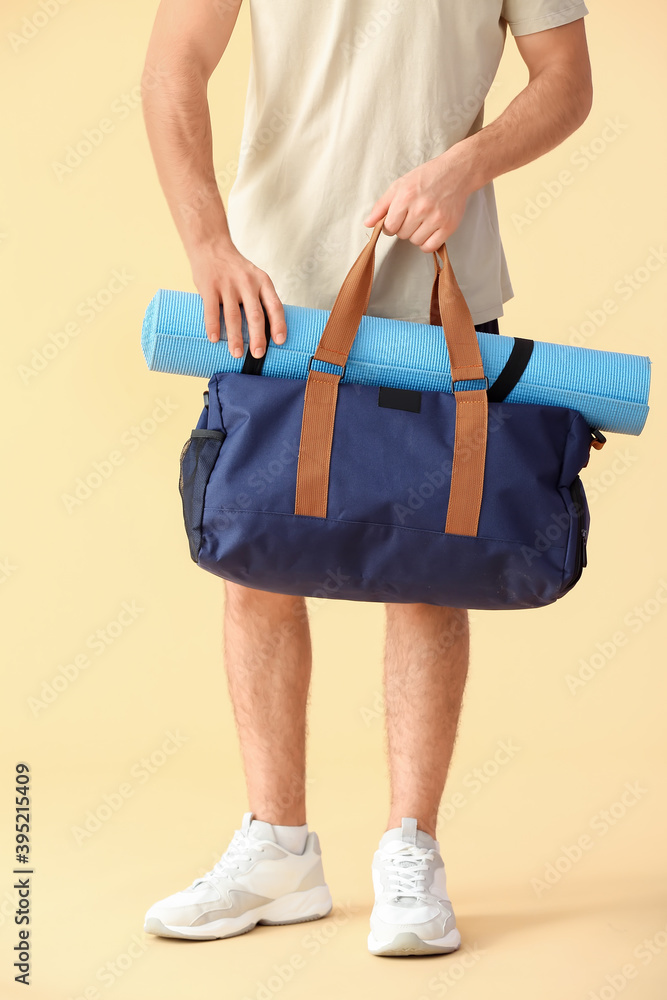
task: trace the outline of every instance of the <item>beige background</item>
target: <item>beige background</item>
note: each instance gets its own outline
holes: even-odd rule
[[[610,299],[614,308],[601,326],[584,327],[585,346],[649,355],[654,363],[651,416],[641,437],[614,435],[583,473],[593,513],[588,567],[574,592],[551,608],[507,614],[474,612],[471,671],[455,758],[443,802],[439,833],[464,944],[456,956],[381,961],[365,951],[372,894],[369,862],[385,824],[387,805],[381,702],[382,605],[311,601],[314,660],[309,758],[309,823],[320,835],[336,911],[323,922],[266,928],[226,941],[195,944],[154,939],[141,931],[144,909],[212,866],[240,823],[247,803],[221,657],[222,582],[196,568],[188,555],[177,486],[179,451],[200,411],[204,380],[150,373],[138,345],[144,308],[158,287],[193,289],[190,268],[156,179],[136,92],[156,4],[53,0],[48,18],[35,0],[7,0],[0,15],[4,104],[0,256],[3,278],[3,512],[0,542],[4,669],[0,915],[2,996],[24,995],[13,981],[13,770],[18,759],[32,766],[33,1000],[74,998],[307,997],[471,998],[664,998],[667,986],[667,910],[665,888],[664,679],[667,561],[663,530],[665,409],[663,390],[666,266],[644,273],[644,261],[666,240],[663,119],[665,7],[656,2],[591,1],[588,25],[596,98],[587,123],[557,150],[497,182],[500,221],[516,296],[507,306],[502,332],[567,343]],[[247,5],[211,85],[216,167],[225,198],[235,172],[250,49]],[[487,108],[487,121],[500,112],[525,81],[525,71],[510,37]],[[90,155],[59,179],[54,164],[104,117],[113,124]],[[117,463],[98,489],[69,512],[62,497],[115,451]],[[57,333],[63,347],[29,378],[24,371]],[[566,679],[593,657],[592,679],[572,692]],[[84,840],[79,830],[96,810],[105,820]],[[31,30],[24,17],[39,25],[16,52],[11,33]],[[584,836],[587,849],[572,863],[562,854]],[[526,204],[548,189],[532,219],[526,224]],[[115,270],[126,276],[114,295],[104,292]],[[558,196],[555,181],[564,169],[574,178]],[[637,272],[636,289],[628,295],[626,274]],[[89,296],[100,312],[83,314]]]

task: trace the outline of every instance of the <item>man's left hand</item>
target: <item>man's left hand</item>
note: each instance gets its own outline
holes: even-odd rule
[[[366,227],[374,227],[382,217],[386,216],[382,231],[387,235],[397,235],[402,239],[408,239],[426,254],[439,249],[460,224],[470,189],[465,182],[465,171],[461,167],[461,159],[453,147],[444,153],[411,170],[394,181],[377,201],[363,223]]]

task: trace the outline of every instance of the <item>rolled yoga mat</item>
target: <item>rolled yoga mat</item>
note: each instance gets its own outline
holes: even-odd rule
[[[638,436],[647,419],[651,363],[649,357],[536,341],[523,375],[505,399],[509,402],[533,403],[571,408],[580,412],[593,429]],[[447,345],[441,327],[364,315],[351,349],[343,381],[420,390],[452,391]],[[160,289],[149,303],[142,326],[141,343],[150,370],[208,378],[221,371],[241,371],[245,358],[233,358],[228,350],[221,306],[221,340],[214,344],[206,338],[202,299],[197,293]],[[280,345],[269,342],[262,369],[262,376],[307,379],[308,366],[329,316],[330,311],[283,304],[287,328],[286,341]],[[505,365],[514,344],[513,337],[477,333],[488,384],[493,383]],[[248,330],[244,312],[241,306],[243,339],[247,346]]]

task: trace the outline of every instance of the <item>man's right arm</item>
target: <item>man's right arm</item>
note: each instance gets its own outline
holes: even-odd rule
[[[242,355],[241,302],[248,322],[252,355],[263,355],[266,344],[263,302],[267,310],[273,339],[280,344],[286,337],[284,310],[269,276],[240,254],[232,242],[223,205],[215,177],[212,152],[212,134],[206,84],[227,47],[243,0],[161,0],[149,43],[141,83],[144,120],[159,180],[191,264],[193,279],[204,303],[204,320],[209,340],[218,341],[220,333],[219,311],[222,302],[229,349],[236,357]]]

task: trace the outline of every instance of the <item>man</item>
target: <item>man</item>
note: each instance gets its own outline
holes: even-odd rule
[[[203,301],[207,336],[219,340],[221,303],[230,352],[242,356],[241,304],[247,320],[250,352],[259,357],[265,349],[264,305],[275,343],[283,343],[287,331],[281,302],[330,310],[345,276],[376,222],[384,217],[384,238],[377,243],[375,277],[367,314],[428,323],[433,253],[447,239],[450,259],[477,328],[493,332],[512,291],[499,236],[492,179],[551,150],[582,124],[591,109],[592,89],[583,17],[589,12],[578,0],[486,0],[473,4],[453,0],[249,0],[253,43],[240,162],[225,214],[214,175],[207,84],[229,41],[242,0],[162,0],[150,41],[143,81],[144,115],[158,175],[191,264],[193,278]],[[287,923],[320,918],[332,909],[317,836],[306,827],[305,794],[305,726],[312,653],[304,598],[256,591],[225,581],[225,663],[247,781],[249,810],[219,863],[187,889],[153,905],[146,915],[146,930],[158,935],[199,939],[225,938],[251,929],[258,923]],[[436,834],[436,820],[454,744],[468,661],[468,612],[423,604],[388,604],[384,677],[391,808],[371,869],[376,896],[367,947],[375,955],[447,953],[461,945]],[[483,104],[500,61],[508,25],[529,72],[528,82],[497,120],[483,127]],[[283,635],[269,663],[260,653],[267,635]]]

